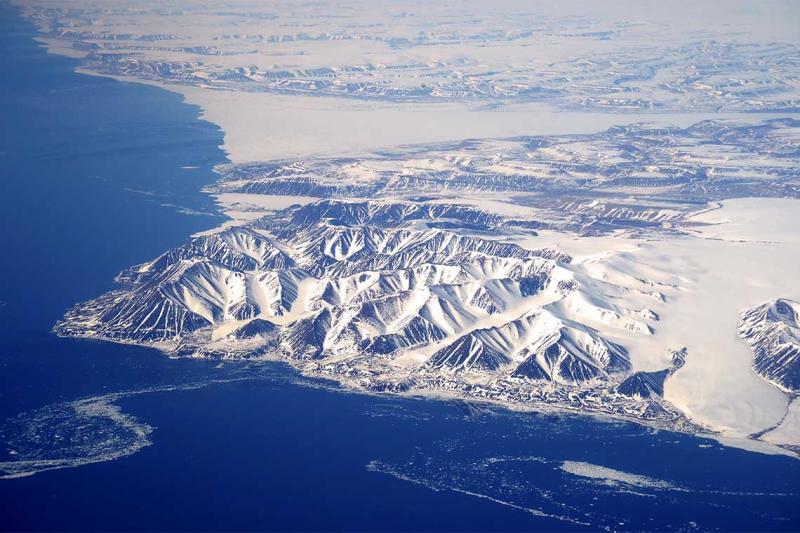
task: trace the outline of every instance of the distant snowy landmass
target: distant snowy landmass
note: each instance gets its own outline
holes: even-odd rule
[[[486,4],[467,3],[443,16],[438,10],[422,13],[411,8],[392,14],[382,13],[377,5],[359,5],[357,9],[339,9],[321,3],[313,13],[292,2],[271,3],[268,7],[255,2],[239,11],[204,9],[189,5],[185,10],[163,10],[157,2],[133,9],[118,8],[123,30],[88,1],[74,5],[28,4],[29,16],[38,22],[49,40],[66,44],[76,53],[84,55],[86,67],[98,73],[208,88],[272,94],[330,96],[388,102],[458,102],[497,103],[546,102],[567,109],[622,112],[680,110],[724,112],[799,111],[800,91],[796,74],[798,51],[797,42],[754,41],[744,24],[738,26],[739,39],[731,40],[721,24],[715,33],[686,16],[669,30],[638,20],[612,20],[584,5],[576,15],[546,16],[524,4],[503,3],[490,10]],[[197,9],[193,25],[180,24]]]
[[[681,210],[694,210],[704,202],[739,197],[800,197],[800,153],[797,138],[800,121],[789,118],[745,124],[728,121],[703,121],[686,128],[657,128],[642,124],[612,128],[595,134],[524,137],[505,139],[474,139],[457,143],[405,147],[401,150],[383,151],[368,157],[318,158],[233,165],[219,169],[224,178],[211,188],[210,192],[357,198],[384,196],[440,195],[447,198],[472,196],[484,200],[494,197],[485,193],[497,193],[498,199],[527,194],[523,204],[560,214],[585,232],[603,232],[617,226],[659,226],[679,218]],[[547,226],[542,219],[512,222],[540,228]]]

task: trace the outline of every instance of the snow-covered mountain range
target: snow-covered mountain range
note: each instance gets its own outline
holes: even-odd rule
[[[472,208],[385,201],[321,200],[215,233],[199,236],[145,264],[124,270],[118,278],[122,288],[73,308],[56,327],[58,334],[149,344],[173,355],[232,358],[281,357],[305,370],[341,378],[369,390],[457,391],[468,396],[493,397],[499,391],[513,403],[596,404],[596,410],[687,424],[678,413],[661,402],[658,391],[648,380],[631,379],[631,365],[626,348],[604,337],[602,330],[616,330],[622,335],[650,335],[659,318],[646,304],[663,300],[671,287],[618,272],[613,283],[595,275],[563,252],[552,249],[527,249],[518,245],[442,229],[435,226],[516,227],[513,220]],[[571,394],[604,400],[568,399]]]
[[[694,431],[703,429],[666,398],[673,375],[687,376],[686,361],[697,363],[679,335],[650,343],[666,313],[681,313],[671,302],[691,290],[691,281],[663,260],[643,261],[634,249],[651,239],[679,239],[709,225],[692,217],[731,195],[796,196],[800,190],[794,120],[768,120],[757,126],[705,121],[687,128],[624,127],[590,135],[477,140],[454,144],[402,148],[365,157],[255,163],[221,168],[222,180],[209,188],[237,219],[198,236],[150,261],[124,270],[118,277],[119,289],[73,307],[55,329],[59,334],[149,345],[176,357],[283,359],[307,374],[331,377],[351,387],[370,391],[457,395],[527,408],[552,407],[635,418],[658,426]],[[797,304],[781,299],[745,313],[739,332],[754,348],[756,371],[787,392],[797,391]],[[613,244],[596,252],[567,253],[562,245],[547,245],[553,233],[562,244],[568,238]]]

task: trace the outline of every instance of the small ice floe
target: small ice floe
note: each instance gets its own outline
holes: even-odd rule
[[[561,466],[561,470],[573,475],[589,479],[605,485],[612,486],[645,488],[665,490],[681,490],[677,486],[665,481],[641,475],[629,473],[585,462],[569,461],[564,461]]]

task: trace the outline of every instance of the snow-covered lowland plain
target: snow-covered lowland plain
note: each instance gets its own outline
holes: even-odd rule
[[[174,357],[284,359],[305,373],[334,378],[347,387],[378,392],[451,396],[497,402],[515,409],[560,409],[633,419],[654,426],[714,435],[739,445],[790,453],[800,453],[800,276],[800,44],[796,3],[686,5],[566,3],[558,16],[539,2],[390,3],[188,2],[69,0],[26,0],[19,7],[39,27],[48,50],[81,58],[84,72],[162,86],[201,106],[205,118],[223,127],[230,164],[217,169],[221,179],[208,189],[232,220],[118,276],[119,289],[73,307],[55,327],[57,334],[150,345]]]

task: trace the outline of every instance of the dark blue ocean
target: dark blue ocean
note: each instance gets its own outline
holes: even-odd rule
[[[759,454],[722,446],[711,440],[649,429],[633,424],[573,416],[521,414],[456,402],[369,396],[342,392],[327,383],[301,378],[282,365],[219,364],[207,361],[170,360],[151,349],[55,337],[49,330],[70,305],[108,291],[118,270],[143,261],[222,221],[200,187],[213,181],[212,166],[224,162],[221,130],[199,119],[199,110],[164,90],[74,73],[77,61],[48,54],[34,41],[34,29],[0,3],[0,374],[0,476],[0,530],[506,530],[800,530],[800,461],[791,457]]]

